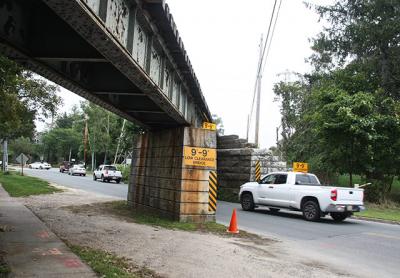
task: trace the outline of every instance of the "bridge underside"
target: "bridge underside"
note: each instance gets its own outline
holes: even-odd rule
[[[164,77],[160,67],[157,72],[159,76],[150,78],[150,71],[155,71],[154,66],[162,67],[160,63],[156,64],[152,58],[152,45],[148,43],[142,46],[147,59],[141,64],[134,59],[131,52],[135,50],[128,42],[123,47],[120,42],[106,27],[99,17],[80,1],[2,0],[0,4],[0,51],[13,60],[64,87],[145,128],[154,129],[165,128],[186,125],[198,125],[201,121],[193,99],[187,91],[184,95],[184,85],[178,93],[174,91],[172,79],[163,83],[157,81]],[[134,29],[129,36],[133,43]],[[135,11],[132,15],[138,16],[139,12]],[[135,24],[130,22],[131,30]]]
[[[208,178],[211,170],[216,170],[216,167],[187,166],[184,162],[184,147],[200,147],[210,149],[216,148],[216,132],[198,129],[203,121],[211,121],[211,116],[167,6],[160,0],[0,0],[0,53],[44,77],[146,129],[148,132],[140,137],[135,153],[129,188],[128,200],[135,208],[149,210],[182,221],[206,221],[214,218],[214,212],[208,210]]]

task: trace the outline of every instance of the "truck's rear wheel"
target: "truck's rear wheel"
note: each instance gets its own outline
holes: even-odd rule
[[[243,193],[241,197],[241,205],[243,210],[248,211],[253,211],[255,207],[255,206],[252,194],[250,193]]]
[[[303,204],[302,209],[304,219],[308,221],[317,221],[319,220],[321,215],[319,205],[316,201],[312,200],[308,200],[310,201],[307,201]]]
[[[345,220],[349,215],[348,213],[339,213],[331,212],[330,215],[333,219],[336,222],[340,222]]]

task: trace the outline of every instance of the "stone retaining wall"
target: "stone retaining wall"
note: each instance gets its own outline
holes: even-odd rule
[[[279,157],[273,156],[269,150],[265,149],[257,149],[255,145],[244,140],[235,135],[229,135],[227,136],[221,136],[217,138],[217,153],[218,161],[217,165],[218,177],[218,199],[230,201],[238,201],[238,193],[241,185],[249,181],[255,181],[255,165],[257,161],[261,161],[261,175],[263,176],[270,172],[287,170],[286,163],[280,161]]]

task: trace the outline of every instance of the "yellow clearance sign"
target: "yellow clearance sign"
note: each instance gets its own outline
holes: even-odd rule
[[[203,124],[202,128],[205,129],[211,130],[215,131],[216,129],[216,124],[207,122],[203,122]]]
[[[293,165],[293,171],[296,172],[302,172],[307,173],[308,171],[308,163],[300,162],[294,162]]]
[[[215,149],[207,148],[203,148],[184,146],[184,165],[191,166],[210,167],[215,168],[216,166],[216,151]]]

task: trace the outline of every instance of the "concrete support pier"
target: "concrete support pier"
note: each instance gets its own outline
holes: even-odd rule
[[[215,213],[209,210],[209,187],[208,183],[210,171],[216,171],[216,131],[187,127],[178,127],[176,128],[149,132],[140,136],[133,154],[132,169],[128,195],[128,202],[132,207],[183,222],[203,222],[215,220]]]

